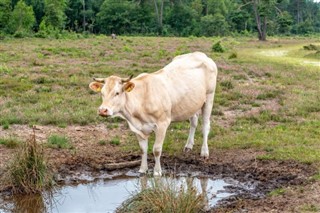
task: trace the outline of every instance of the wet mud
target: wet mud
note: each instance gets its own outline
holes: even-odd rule
[[[233,212],[237,210],[243,210],[246,212],[269,212],[275,210],[275,212],[291,212],[291,204],[288,202],[295,202],[302,205],[311,199],[310,203],[319,203],[320,199],[318,191],[320,190],[319,182],[313,182],[309,179],[318,171],[312,165],[300,163],[292,161],[278,161],[257,159],[257,157],[266,153],[253,149],[247,149],[221,150],[211,149],[209,159],[202,159],[197,151],[192,151],[188,153],[178,153],[170,155],[164,152],[161,158],[161,162],[165,175],[169,175],[188,177],[212,177],[220,179],[232,179],[253,186],[250,190],[246,190],[233,186],[228,187],[229,192],[233,192],[237,195],[222,201],[207,212]],[[45,153],[48,159],[50,166],[53,170],[57,184],[61,186],[72,184],[88,183],[103,179],[111,179],[117,176],[135,176],[139,168],[140,154],[140,150],[125,151],[118,146],[114,146],[110,144],[106,144],[102,146],[97,146],[97,142],[101,139],[106,139],[106,127],[102,125],[98,126],[74,127],[69,127],[65,129],[56,129],[48,127],[41,127],[36,132],[39,143],[45,142],[48,135],[54,133],[65,134],[72,139],[72,143],[75,148],[70,150],[45,148]],[[0,146],[0,151],[2,159],[0,166],[0,175],[2,175],[4,170],[4,166],[10,159],[14,150]],[[273,190],[286,187],[291,189],[287,191],[293,195],[273,198],[267,195]],[[120,126],[117,130],[107,132],[108,136],[119,135],[119,128],[123,133],[121,137],[129,137],[125,127]],[[17,126],[14,131],[25,137],[29,134],[29,128],[21,126]],[[149,172],[152,174],[152,169],[154,165],[153,156],[149,154],[148,159]],[[309,194],[298,191],[301,186],[309,190]],[[3,190],[1,197],[6,193]]]

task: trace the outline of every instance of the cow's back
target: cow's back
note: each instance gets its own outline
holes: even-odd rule
[[[172,120],[176,121],[185,120],[201,109],[206,100],[207,94],[213,93],[216,86],[217,68],[215,63],[203,53],[199,52],[195,52],[175,57],[171,63],[164,67],[162,74],[167,82],[167,87],[169,91],[172,107]]]
[[[215,63],[203,53],[197,52],[175,57],[172,62],[157,72],[150,74],[141,74],[132,80],[136,85],[137,90],[132,92],[137,98],[141,100],[141,104],[132,104],[132,107],[138,108],[144,112],[143,114],[153,115],[153,116],[158,117],[163,115],[163,113],[171,115],[171,121],[180,121],[188,119],[198,111],[199,111],[205,102],[207,94],[213,93],[215,89],[216,83],[217,69]]]

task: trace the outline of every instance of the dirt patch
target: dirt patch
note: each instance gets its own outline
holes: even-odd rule
[[[255,193],[244,193],[240,196],[229,200],[219,208],[211,211],[225,212],[244,209],[248,212],[268,212],[276,210],[276,212],[289,211],[293,208],[300,209],[304,202],[311,203],[315,200],[320,201],[318,193],[319,183],[309,183],[309,177],[315,173],[316,169],[309,165],[299,163],[291,161],[271,161],[256,159],[265,152],[252,149],[236,149],[234,150],[211,150],[210,158],[206,160],[200,158],[199,153],[191,152],[184,155],[178,154],[171,156],[164,153],[161,160],[162,166],[166,173],[183,173],[189,175],[199,172],[224,178],[229,177],[237,180],[246,182],[251,181],[256,184]],[[115,168],[109,166],[115,163],[134,162],[140,160],[140,153],[139,149],[132,151],[123,151],[120,146],[113,145],[107,141],[116,135],[120,135],[130,141],[131,137],[127,128],[124,123],[120,123],[120,127],[113,129],[108,129],[105,125],[79,126],[72,126],[64,128],[42,126],[37,127],[36,134],[37,140],[41,143],[46,143],[48,137],[52,134],[58,134],[67,135],[71,140],[74,149],[58,149],[46,148],[45,151],[50,163],[56,174],[56,178],[62,182],[69,181],[77,181],[80,176],[88,173],[92,176],[103,171],[109,172]],[[0,130],[0,137],[12,136],[22,138],[28,138],[31,134],[32,130],[30,127],[21,125],[13,125],[7,130]],[[4,166],[11,158],[14,149],[9,149],[0,144],[1,163],[0,168],[3,171]],[[288,188],[288,192],[283,195],[275,197],[268,197],[267,194],[274,189],[282,187]],[[305,186],[304,190],[308,190],[312,195],[301,197],[295,194],[301,185]],[[116,172],[125,172],[131,169],[138,171],[138,164],[132,164],[130,168],[124,167]],[[152,169],[154,163],[152,155],[149,155],[149,168]],[[98,140],[106,140],[106,144],[100,145]],[[137,143],[136,139],[132,138],[132,143]],[[291,201],[298,203],[292,207]],[[304,195],[305,192],[299,195]]]

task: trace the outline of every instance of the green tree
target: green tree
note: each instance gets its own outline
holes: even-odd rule
[[[201,18],[201,23],[200,23],[202,31],[202,34],[206,36],[224,36],[228,34],[229,32],[229,26],[224,16],[218,13],[214,15],[208,15]]]
[[[11,8],[11,0],[0,0],[0,31],[5,31],[7,27],[8,21],[10,20]]]
[[[33,10],[31,6],[27,6],[25,2],[22,0],[20,0],[15,7],[11,15],[8,25],[8,30],[10,33],[14,33],[17,37],[23,36],[26,34],[30,33],[35,23],[35,18]]]
[[[64,29],[65,25],[65,21],[67,17],[66,18],[65,12],[67,4],[66,5],[66,0],[44,0],[44,8],[45,14],[42,21],[44,21],[44,23],[47,27],[51,27],[55,30],[60,30]]]
[[[28,6],[32,6],[35,16],[36,20],[36,22],[35,27],[37,31],[38,29],[38,28],[44,15],[44,1],[42,0],[25,0],[25,1]]]
[[[132,3],[127,1],[123,2],[119,2],[112,0],[105,0],[101,6],[100,11],[98,14],[98,23],[100,28],[100,32],[108,34],[114,33],[119,34],[130,33],[131,31],[131,26],[132,26],[130,22],[131,17],[131,13],[134,8]]]
[[[288,34],[286,35],[290,34],[292,27],[293,20],[292,16],[288,13],[290,12],[284,11],[285,12],[281,13],[277,20],[279,27],[279,33],[284,34]]]
[[[173,30],[173,33],[180,36],[186,36],[190,35],[195,27],[195,22],[196,12],[191,8],[180,3],[178,3],[174,5],[172,10],[168,13],[168,15],[166,19],[166,24],[170,25]]]

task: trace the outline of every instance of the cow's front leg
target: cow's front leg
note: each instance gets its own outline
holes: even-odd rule
[[[165,137],[166,131],[168,127],[170,122],[169,122],[157,126],[157,130],[155,132],[155,137],[156,135],[155,142],[153,148],[153,152],[155,159],[154,176],[161,176],[162,174],[161,166],[160,161],[161,154],[162,152],[162,148]]]
[[[146,174],[148,169],[147,158],[148,143],[148,139],[144,139],[138,135],[137,136],[141,150],[142,150],[141,167],[140,165],[139,173],[145,174],[145,172]]]

